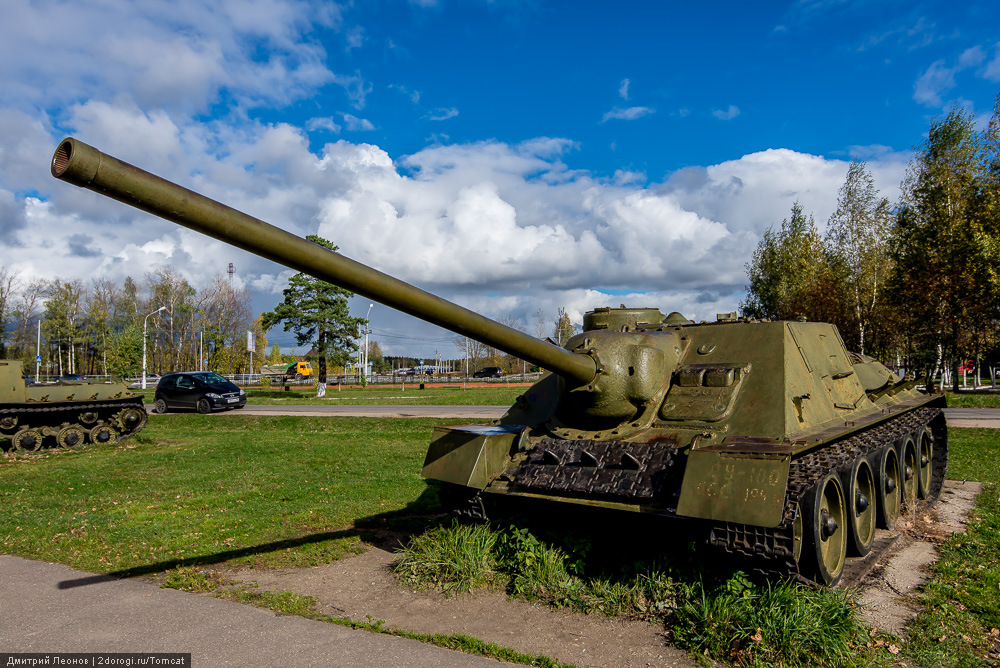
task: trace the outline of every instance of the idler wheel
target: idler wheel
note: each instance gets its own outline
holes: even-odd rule
[[[116,417],[118,424],[126,435],[139,431],[145,425],[147,418],[145,411],[129,407],[120,411]]]
[[[62,428],[57,434],[56,439],[59,446],[65,448],[73,448],[84,444],[86,439],[86,435],[83,429],[76,425],[71,425]]]
[[[892,531],[899,516],[903,492],[902,477],[898,456],[894,447],[888,446],[877,450],[870,459],[875,477],[876,493],[876,511],[877,527]]]
[[[934,448],[934,440],[930,428],[926,427],[918,434],[917,456],[918,474],[918,485],[917,494],[919,498],[926,499],[930,494],[932,475]]]
[[[913,439],[907,435],[901,442],[899,448],[899,456],[902,479],[902,491],[903,507],[908,511],[914,510],[917,498],[917,492],[919,485],[918,459],[916,445]]]
[[[845,494],[849,530],[847,546],[848,552],[851,556],[865,556],[870,552],[876,528],[876,498],[877,494],[872,467],[866,459],[860,457],[849,467],[840,471]]]
[[[89,431],[88,436],[90,442],[97,444],[101,444],[113,442],[116,438],[116,433],[110,426],[103,424],[94,427]]]
[[[18,452],[31,452],[38,451],[41,447],[43,440],[43,436],[40,430],[28,428],[17,432],[11,437],[13,449]]]
[[[847,509],[842,485],[836,473],[825,476],[814,488],[806,492],[801,509],[804,513],[802,523],[803,531],[802,558],[801,566],[807,576],[823,585],[833,586],[838,582],[844,567],[846,556],[848,525]]]

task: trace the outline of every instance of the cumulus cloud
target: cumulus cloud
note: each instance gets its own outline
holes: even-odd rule
[[[654,113],[654,109],[643,106],[635,106],[627,108],[615,107],[604,114],[602,121],[606,122],[610,120],[635,120]]]
[[[627,78],[621,82],[619,89],[619,95],[623,100],[628,101],[629,97],[629,92],[630,80]]]
[[[7,104],[50,108],[91,98],[108,99],[126,94],[138,105],[194,112],[204,111],[225,90],[246,105],[290,102],[327,83],[341,83],[357,100],[359,89],[353,77],[338,77],[325,66],[325,52],[320,45],[301,36],[301,28],[308,24],[335,26],[341,21],[336,4],[313,1],[258,0],[250,4],[229,0],[135,3],[128,0],[53,0],[43,3],[7,3],[0,31],[0,82]]]

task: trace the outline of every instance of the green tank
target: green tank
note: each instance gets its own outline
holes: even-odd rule
[[[109,443],[137,432],[145,426],[147,417],[142,400],[120,383],[102,383],[83,380],[64,380],[51,383],[27,384],[24,379],[22,362],[18,360],[0,360],[0,448],[20,453],[34,452],[47,447],[73,448],[89,443]]]
[[[773,573],[836,585],[849,557],[863,557],[872,550],[877,526],[891,530],[902,512],[936,500],[946,473],[948,454],[943,395],[926,395],[875,360],[847,351],[835,326],[825,323],[749,321],[728,313],[697,325],[676,312],[666,315],[654,308],[597,308],[584,316],[584,331],[560,347],[508,327],[116,159],[71,138],[59,145],[52,160],[52,175],[162,217],[520,357],[551,372],[527,390],[495,425],[440,426],[434,430],[422,473],[438,483],[443,504],[460,518],[483,519],[491,505],[515,497],[557,508],[574,505],[693,521],[713,546],[748,559]]]

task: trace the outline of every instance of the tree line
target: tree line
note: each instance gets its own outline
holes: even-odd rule
[[[221,273],[205,288],[197,291],[174,269],[167,267],[146,274],[141,284],[128,276],[119,283],[106,278],[65,280],[61,278],[24,280],[16,270],[0,266],[0,358],[22,360],[27,374],[34,374],[36,351],[41,358],[41,374],[51,376],[67,374],[106,375],[127,379],[142,372],[143,332],[145,323],[147,367],[149,371],[183,370],[204,368],[223,373],[240,373],[248,370],[247,332],[252,330],[257,354],[263,354],[266,343],[258,316],[254,315],[248,290],[234,287]]]
[[[986,129],[978,131],[972,113],[958,108],[932,121],[926,138],[918,145],[901,184],[899,201],[891,202],[879,193],[864,161],[851,162],[824,236],[819,233],[815,220],[796,202],[789,217],[767,231],[747,264],[747,297],[740,307],[745,318],[818,320],[836,324],[848,349],[919,371],[931,379],[940,370],[950,369],[955,390],[958,386],[958,366],[965,360],[995,359],[1000,338],[1000,95]]]

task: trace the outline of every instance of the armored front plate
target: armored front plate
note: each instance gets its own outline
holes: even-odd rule
[[[781,520],[790,461],[787,455],[755,453],[728,453],[694,450],[689,455],[677,509],[678,514],[682,516],[771,527],[777,526]]]
[[[484,489],[490,481],[506,468],[514,441],[522,430],[518,427],[476,425],[435,426],[422,472],[423,477],[480,489]]]

